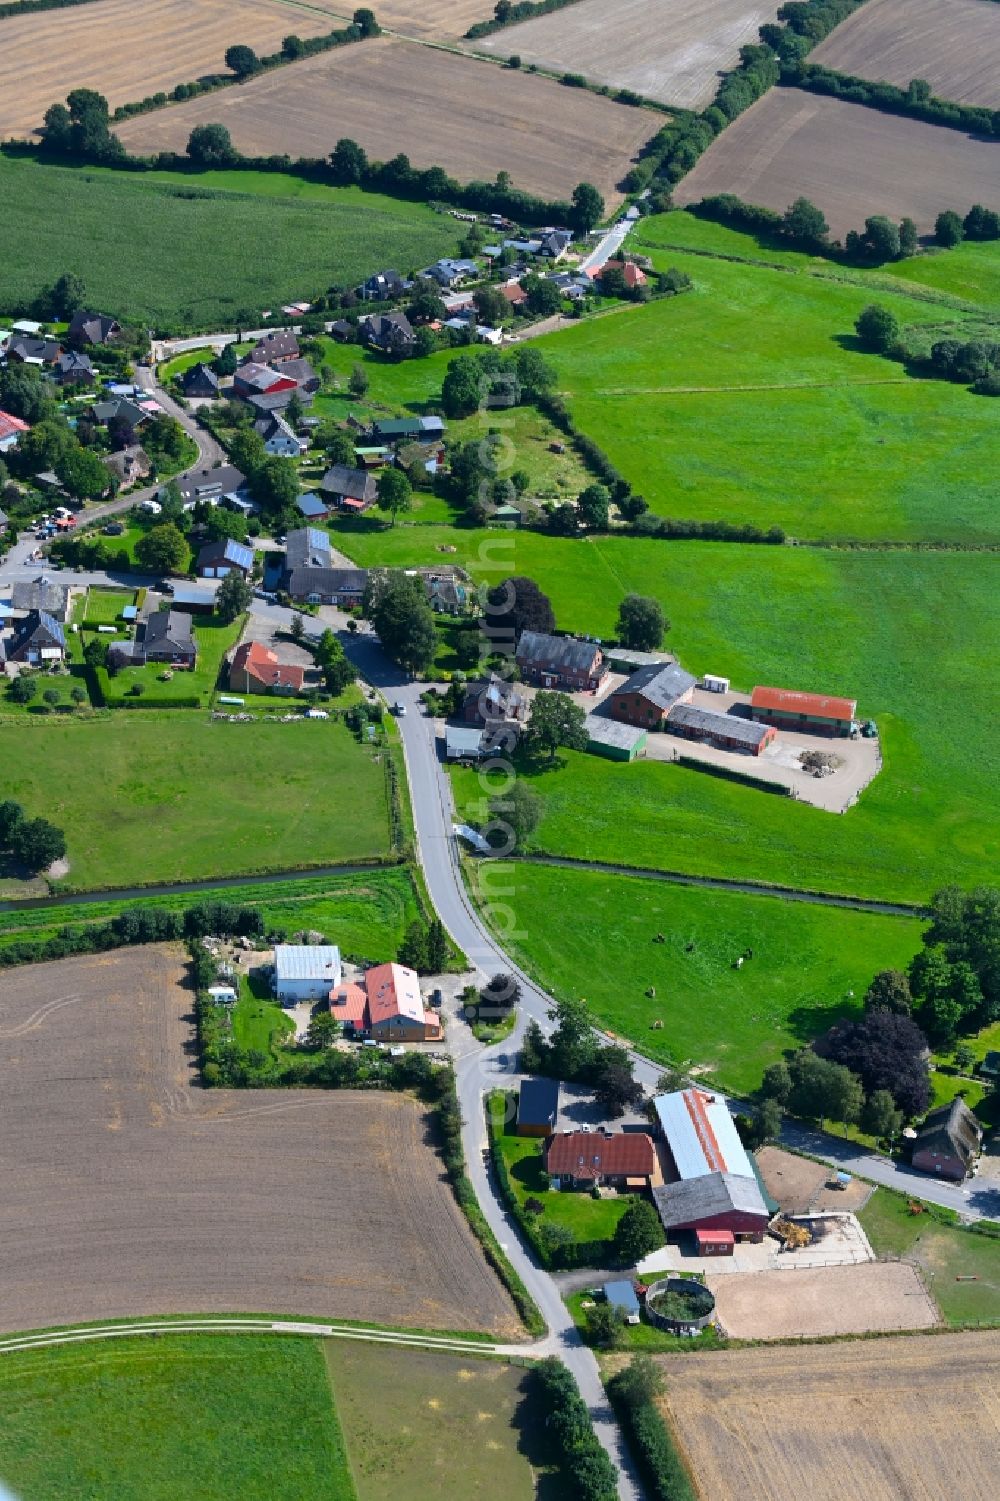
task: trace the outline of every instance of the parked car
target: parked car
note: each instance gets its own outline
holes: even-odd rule
[[[401,701],[397,701],[393,707],[393,713],[398,717],[403,717],[406,713],[406,706]]]
[[[102,528],[104,534],[111,536],[118,536],[123,534],[125,530],[124,524],[118,522],[110,522]]]

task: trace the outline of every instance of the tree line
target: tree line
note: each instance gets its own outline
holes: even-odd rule
[[[913,78],[905,88],[838,72],[819,65],[798,61],[782,67],[780,82],[815,93],[859,104],[885,112],[987,136],[1000,136],[1000,111],[943,99],[933,95],[929,82],[920,78]]]
[[[576,0],[495,0],[493,19],[473,24],[465,34],[466,39],[476,40],[491,35],[500,30],[526,20],[558,10],[576,2]]]
[[[225,52],[225,62],[230,73],[205,75],[194,81],[178,84],[169,92],[159,92],[120,106],[114,111],[113,120],[119,121],[159,109],[171,102],[179,102],[241,82],[286,64],[380,34],[380,28],[371,9],[355,10],[351,24],[322,35],[305,38],[292,34],[284,37],[280,51],[261,57],[247,44],[233,44]]]
[[[114,918],[102,923],[84,923],[64,926],[46,938],[19,939],[0,947],[0,968],[64,958],[75,954],[102,952],[149,943],[199,938],[209,935],[260,936],[264,929],[263,919],[257,908],[215,900],[204,900],[181,910],[152,906],[123,908]]]
[[[971,1036],[1000,1018],[1000,889],[983,886],[966,893],[953,886],[941,889],[931,901],[929,926],[906,972],[887,970],[876,973],[865,995],[861,1016],[841,1020],[807,1047],[765,1069],[761,1088],[758,1133],[764,1140],[777,1133],[784,1107],[802,1117],[856,1123],[876,1138],[894,1140],[905,1122],[923,1115],[932,1099],[928,1052],[955,1048],[960,1037]],[[972,1054],[955,1052],[959,1062],[971,1063]]]

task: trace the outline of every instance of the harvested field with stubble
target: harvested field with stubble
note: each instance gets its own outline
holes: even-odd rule
[[[194,1076],[192,992],[183,985],[185,956],[179,947],[151,946],[7,970],[0,999],[0,1097],[3,1101],[0,1330],[12,1331],[115,1317],[239,1311],[354,1319],[401,1326],[517,1333],[513,1305],[480,1253],[430,1144],[427,1113],[407,1096],[380,1092],[203,1090]]]
[[[376,13],[380,26],[385,30],[396,32],[404,36],[432,39],[458,39],[475,23],[493,20],[493,0],[379,0]],[[342,11],[349,17],[353,12],[353,7],[349,5]]]
[[[357,140],[372,158],[389,160],[403,150],[417,168],[439,165],[460,181],[494,178],[500,169],[509,172],[516,187],[549,198],[567,198],[582,177],[594,183],[609,201],[621,198],[614,190],[640,148],[661,123],[659,117],[547,79],[400,39],[381,37],[279,69],[252,82],[128,121],[117,131],[129,151],[146,154],[170,149],[182,151],[195,124],[220,122],[229,129],[236,146],[247,155],[286,153],[294,158],[326,156],[343,135]]]
[[[522,60],[548,69],[580,73],[593,82],[626,89],[668,105],[697,110],[709,105],[718,88],[720,72],[736,65],[740,47],[757,42],[760,26],[775,19],[779,4],[765,0],[675,0],[666,8],[660,0],[618,0],[610,7],[605,0],[581,0],[569,7],[510,27],[472,44],[476,49],[504,58],[516,53]]]
[[[290,0],[240,0],[238,16],[227,0],[157,0],[153,7],[144,0],[99,0],[79,7],[12,17],[2,22],[4,82],[0,95],[0,138],[29,136],[41,126],[46,109],[76,87],[89,87],[106,95],[112,108],[212,73],[225,72],[225,52],[230,45],[243,42],[262,54],[276,51],[290,31],[307,38],[334,30],[338,20],[311,5]]]
[[[667,1379],[665,1409],[703,1501],[743,1501],[749,1493],[765,1501],[923,1501],[959,1494],[966,1501],[991,1501],[996,1493],[996,1459],[1000,1421],[1000,1334],[987,1332],[930,1337],[923,1336],[789,1349],[746,1350],[655,1357]]]
[[[730,1338],[761,1340],[825,1337],[930,1328],[941,1322],[939,1314],[915,1268],[907,1262],[871,1262],[848,1265],[727,1274],[708,1279],[716,1298],[718,1321]]]
[[[932,231],[937,214],[946,207],[964,215],[974,202],[994,199],[1000,166],[998,142],[796,89],[777,87],[768,92],[721,134],[673,192],[677,206],[686,206],[718,193],[734,193],[746,201],[782,212],[797,196],[806,196],[821,207],[835,237],[860,228],[868,215],[883,214],[895,220],[910,216],[922,234]]]
[[[937,96],[951,101],[993,108],[1000,107],[1000,17],[992,0],[870,0],[835,29],[808,57],[808,62],[875,81],[885,81],[905,88],[913,77],[926,79]]]

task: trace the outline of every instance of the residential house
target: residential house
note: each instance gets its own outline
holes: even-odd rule
[[[647,285],[648,278],[642,268],[631,260],[611,259],[602,266],[595,269],[589,273],[593,280],[599,281],[607,270],[621,270],[625,287],[630,290]]]
[[[403,296],[413,284],[401,277],[397,271],[389,269],[373,274],[355,289],[357,297],[364,301],[383,301]]]
[[[383,353],[396,354],[410,350],[415,344],[416,336],[408,319],[403,312],[396,311],[385,314],[371,314],[359,319],[358,327],[362,340]]]
[[[205,578],[223,578],[232,572],[239,572],[245,580],[253,574],[254,554],[252,547],[228,538],[208,542],[201,548],[198,555],[196,569],[198,576]]]
[[[644,666],[632,674],[623,685],[608,696],[607,709],[611,717],[636,726],[662,728],[669,712],[677,703],[690,703],[697,679],[675,663]]]
[[[237,694],[260,694],[293,695],[302,691],[306,670],[301,664],[282,664],[273,651],[257,640],[241,643],[234,653],[228,672],[228,687],[230,692]]]
[[[351,321],[344,319],[337,319],[330,324],[329,331],[332,337],[339,342],[352,342],[355,336],[356,326]]]
[[[462,282],[477,277],[479,270],[474,260],[467,259],[443,258],[422,272],[421,276],[435,281],[439,287],[450,289]]]
[[[8,529],[9,523],[9,516],[0,508],[0,537],[5,535]]]
[[[345,608],[355,607],[361,603],[368,580],[367,570],[333,566],[331,541],[328,534],[312,527],[304,527],[288,534],[286,542],[285,566],[282,575],[282,586],[294,600],[301,602],[333,604]]]
[[[686,702],[678,702],[668,712],[664,728],[684,738],[710,744],[716,748],[758,756],[777,738],[777,731],[772,726],[739,717],[702,708]]]
[[[644,1132],[573,1131],[550,1135],[543,1150],[545,1168],[553,1182],[561,1189],[593,1188],[602,1186],[636,1190],[647,1189],[657,1167],[656,1151],[652,1138]]]
[[[458,578],[424,574],[424,582],[431,608],[437,613],[460,616],[468,613],[474,600],[474,591]]]
[[[83,311],[78,311],[70,321],[67,334],[67,341],[76,348],[95,347],[103,346],[121,333],[121,325],[111,316]]]
[[[71,350],[60,355],[56,361],[53,370],[54,378],[60,386],[92,383],[97,376],[89,355]]]
[[[571,692],[597,691],[607,672],[601,648],[595,643],[568,637],[560,637],[524,630],[517,645],[515,658],[523,679],[547,689],[560,689]]]
[[[309,361],[303,358],[285,360],[280,367],[280,372],[295,380],[297,385],[297,393],[301,401],[306,402],[320,388],[320,379]]]
[[[547,279],[555,285],[562,296],[572,301],[582,301],[593,289],[591,281],[586,275],[579,275],[568,272],[552,273]]]
[[[949,1103],[929,1112],[913,1144],[912,1165],[917,1170],[959,1182],[963,1181],[972,1169],[981,1149],[983,1131],[979,1122],[959,1095]]]
[[[523,1136],[547,1137],[554,1133],[558,1117],[560,1086],[558,1081],[546,1078],[529,1078],[522,1081],[519,1092],[516,1122],[516,1134]]]
[[[8,660],[31,666],[40,666],[63,661],[66,649],[65,636],[62,624],[44,610],[31,610],[15,629],[13,636],[7,645],[6,652]]]
[[[326,519],[330,513],[330,502],[320,498],[315,492],[310,492],[300,495],[296,503],[297,508],[307,522],[320,521]]]
[[[369,968],[357,985],[337,985],[329,993],[330,1014],[348,1031],[384,1042],[422,1042],[439,1040],[442,1034],[439,1017],[425,1007],[416,971],[396,963],[386,963]]]
[[[751,700],[751,716],[755,721],[774,725],[776,728],[815,734],[844,737],[850,736],[856,716],[856,700],[797,691],[758,686],[754,688]]]
[[[282,364],[289,360],[297,360],[300,355],[297,335],[291,330],[274,330],[268,332],[260,339],[247,356],[247,363],[262,365]]]
[[[522,724],[527,722],[530,706],[527,699],[514,685],[492,673],[487,680],[468,684],[459,717],[464,724],[489,728],[508,723]]]
[[[523,311],[527,309],[528,294],[517,281],[499,287],[499,289],[504,298],[515,311]]]
[[[119,488],[125,489],[149,476],[152,471],[152,463],[145,451],[140,445],[131,445],[105,457],[102,461],[117,481]]]
[[[361,513],[376,503],[378,491],[375,476],[363,469],[357,469],[342,465],[334,465],[325,473],[320,487],[324,496],[341,509]]]
[[[254,424],[254,430],[263,440],[265,450],[269,455],[286,457],[295,459],[301,457],[308,449],[308,440],[298,437],[283,417],[276,411],[257,418]]]
[[[6,453],[15,447],[19,441],[22,434],[29,431],[29,424],[19,418],[0,410],[0,454]]]
[[[327,1000],[331,991],[340,985],[342,976],[341,958],[339,948],[331,945],[299,945],[277,944],[274,951],[274,988],[276,997],[282,1005],[295,1005],[300,1002]]]
[[[445,760],[464,763],[479,761],[491,753],[488,738],[482,728],[448,725],[445,729]]]
[[[566,253],[572,243],[572,235],[568,230],[554,229],[544,233],[541,238],[538,254],[554,261],[559,261]]]
[[[67,587],[58,583],[45,575],[41,575],[32,580],[17,580],[13,583],[11,595],[12,609],[16,612],[44,612],[61,623],[66,623],[69,609],[69,591]]]
[[[149,420],[150,414],[134,401],[125,397],[112,397],[96,401],[89,407],[89,414],[95,422],[105,426],[126,441],[121,446],[131,446],[137,432]]]
[[[654,1202],[667,1233],[717,1231],[736,1240],[762,1241],[775,1206],[766,1197],[754,1163],[741,1141],[725,1099],[696,1087],[655,1097],[653,1102],[662,1143],[664,1185],[653,1188]]]
[[[208,364],[200,362],[188,368],[181,376],[180,382],[183,393],[186,398],[215,399],[220,395],[221,385],[219,377]]]
[[[245,476],[233,465],[220,465],[213,468],[205,468],[187,473],[177,481],[186,509],[190,509],[199,502],[216,504],[224,498],[239,494],[245,486]]]
[[[42,337],[18,336],[10,341],[7,347],[6,356],[7,362],[30,365],[37,367],[54,366],[62,351],[62,345],[56,340]]]
[[[286,405],[297,388],[297,382],[293,377],[276,368],[254,362],[246,362],[238,367],[234,375],[233,384],[234,394],[248,400],[253,397],[266,396],[272,399],[280,397],[280,405]]]
[[[192,632],[191,616],[171,608],[151,615],[146,620],[141,644],[145,661],[165,663],[174,668],[192,670],[196,663],[196,646]]]

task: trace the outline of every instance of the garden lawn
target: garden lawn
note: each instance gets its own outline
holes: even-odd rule
[[[882,738],[883,769],[854,808],[839,816],[674,765],[642,760],[627,766],[569,752],[562,767],[532,778],[547,803],[534,843],[550,853],[923,903],[946,880],[969,885],[990,877],[1000,859],[1000,764],[991,726],[1000,711],[993,660],[1000,629],[1000,599],[994,583],[995,559],[988,554],[833,551],[613,539],[577,543],[520,534],[491,534],[512,550],[500,554],[510,572],[528,573],[551,595],[560,627],[611,636],[618,601],[629,589],[658,596],[674,626],[666,641],[692,673],[722,672],[742,691],[761,684],[857,696],[859,716],[875,718]],[[476,532],[464,535],[457,558],[493,582],[477,555]]]
[[[540,1220],[564,1226],[572,1232],[576,1241],[583,1242],[611,1240],[619,1220],[633,1201],[631,1196],[609,1199],[593,1199],[587,1191],[555,1191],[548,1188],[544,1174],[541,1139],[517,1135],[514,1119],[506,1119],[497,1129],[496,1139],[507,1167],[511,1184],[522,1209],[529,1198],[539,1199],[545,1205]]]
[[[409,924],[422,914],[411,872],[407,867],[373,869],[362,876],[337,876],[275,882],[261,881],[252,885],[137,899],[128,903],[99,901],[0,913],[0,946],[20,939],[49,937],[60,927],[78,928],[84,924],[107,921],[123,908],[152,907],[180,910],[201,900],[228,900],[260,909],[267,930],[283,929],[289,934],[301,930],[315,929],[338,945],[346,959],[378,963],[394,958]],[[25,895],[45,895],[44,891],[30,891]]]
[[[136,590],[105,589],[94,587],[88,590],[85,598],[83,620],[91,624],[113,624],[120,620],[124,607],[136,604]]]
[[[381,265],[397,265],[403,272],[455,252],[460,232],[455,221],[424,206],[350,188],[330,188],[288,175],[234,172],[134,174],[106,169],[42,165],[32,160],[1,157],[0,162],[0,265],[4,265],[2,311],[21,315],[43,287],[52,283],[70,263],[86,284],[89,300],[125,321],[154,326],[161,334],[175,328],[214,330],[230,326],[244,310],[251,313],[324,291],[333,279],[348,286]],[[22,227],[32,224],[31,255],[25,255]],[[281,245],[280,255],[259,252],[260,245]]]
[[[135,700],[134,689],[141,686],[142,695],[159,703],[196,698],[200,707],[207,707],[216,689],[223,658],[236,643],[242,631],[245,617],[241,615],[235,622],[223,623],[217,616],[196,616],[192,616],[192,629],[197,648],[196,664],[193,670],[173,669],[169,680],[161,681],[161,675],[169,669],[162,663],[150,663],[143,666],[122,668],[112,676],[105,668],[97,668],[97,677],[105,704],[109,707],[120,707]]]
[[[319,1342],[302,1338],[163,1335],[16,1353],[5,1357],[0,1368],[0,1426],[4,1432],[3,1479],[26,1501],[60,1501],[70,1494],[80,1501],[173,1501],[180,1495],[198,1496],[199,1501],[268,1497],[270,1501],[354,1501],[356,1497]],[[294,1396],[294,1422],[288,1415]]]
[[[514,954],[554,995],[585,997],[597,1023],[659,1060],[706,1069],[723,1086],[739,1094],[757,1088],[765,1065],[818,1035],[842,1016],[856,1012],[873,974],[881,968],[904,968],[920,946],[920,922],[763,897],[675,886],[648,880],[515,862],[502,868],[504,899],[517,916]],[[752,947],[753,957],[734,970],[734,959]]]
[[[654,512],[674,517],[780,526],[795,538],[995,542],[1000,532],[990,484],[997,457],[996,417],[991,403],[947,382],[912,379],[898,364],[860,349],[854,335],[855,318],[874,295],[906,325],[947,325],[949,335],[967,314],[897,292],[776,267],[737,263],[687,252],[653,251],[656,267],[676,266],[692,277],[692,292],[588,321],[536,342],[559,369],[559,386],[579,427],[597,441]]]
[[[270,1053],[275,1045],[295,1031],[295,1023],[285,1010],[263,994],[255,994],[248,977],[242,973],[239,978],[239,998],[230,1011],[233,1040],[243,1049],[256,1049],[265,1054]]]
[[[359,1501],[427,1501],[430,1496],[467,1499],[503,1496],[504,1501],[533,1501],[537,1493],[558,1501],[569,1501],[554,1485],[555,1476],[544,1476],[546,1488],[536,1492],[535,1478],[541,1436],[533,1419],[532,1404],[524,1399],[528,1373],[505,1363],[436,1351],[400,1350],[374,1344],[340,1340],[326,1342],[326,1353]]]
[[[389,834],[384,767],[368,748],[360,747],[342,724],[334,722],[227,724],[176,711],[138,711],[99,720],[0,726],[0,763],[6,767],[5,794],[20,801],[31,815],[43,814],[66,831],[71,888],[86,889],[298,868],[388,855]]]
[[[1000,1324],[1000,1238],[979,1234],[948,1222],[947,1212],[931,1209],[915,1216],[908,1213],[906,1197],[878,1188],[858,1217],[877,1255],[897,1255],[916,1261],[946,1322],[955,1326],[970,1323]],[[976,1279],[962,1282],[959,1277]]]

